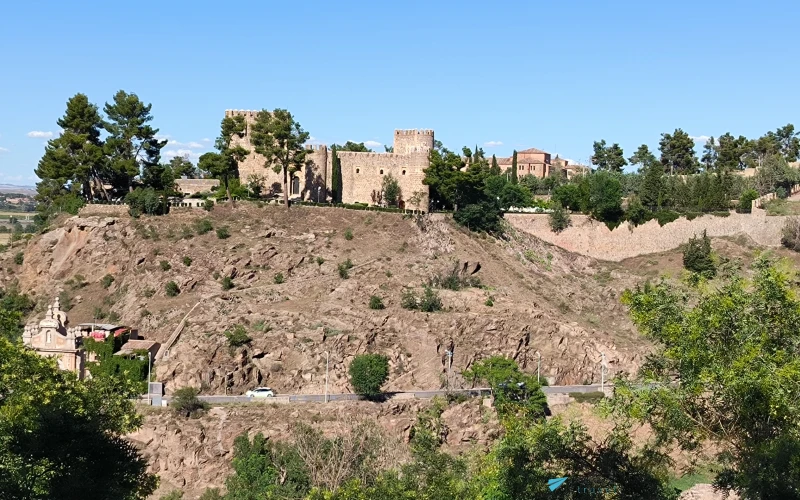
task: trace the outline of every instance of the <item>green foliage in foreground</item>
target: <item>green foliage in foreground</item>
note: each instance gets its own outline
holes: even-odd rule
[[[717,486],[736,489],[743,498],[800,499],[800,426],[800,318],[800,304],[792,281],[771,262],[761,258],[754,266],[755,275],[751,281],[735,275],[714,289],[702,290],[693,298],[665,281],[627,291],[623,299],[640,331],[659,346],[641,372],[639,383],[619,382],[611,409],[618,415],[648,423],[654,430],[657,443],[665,447],[676,445],[690,452],[697,452],[701,444],[709,440],[717,445],[722,469],[716,476]]]
[[[7,499],[144,499],[156,489],[157,477],[147,473],[147,462],[123,436],[139,427],[141,420],[129,398],[138,396],[138,390],[124,381],[102,377],[80,382],[71,372],[59,370],[54,362],[0,337],[0,471],[0,498]]]

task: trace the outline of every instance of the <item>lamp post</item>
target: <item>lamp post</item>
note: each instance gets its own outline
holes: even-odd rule
[[[601,354],[601,392],[604,392],[605,376],[605,355],[602,351]]]
[[[148,348],[148,366],[147,389],[147,395],[148,405],[152,405],[151,399],[150,386],[149,386],[151,379],[151,369],[152,353]],[[144,360],[143,356],[138,356],[138,360]]]
[[[445,352],[449,359],[448,362],[448,370],[447,385],[448,391],[450,386],[451,373],[452,363],[453,353],[450,349]]]
[[[539,351],[536,351],[537,357],[537,383],[540,383],[540,373],[541,359],[541,355]]]
[[[325,352],[326,356],[326,365],[325,386],[325,393],[324,402],[327,403],[328,401],[328,384],[329,362],[329,352],[327,351]]]

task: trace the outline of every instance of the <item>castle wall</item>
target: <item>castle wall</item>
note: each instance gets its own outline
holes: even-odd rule
[[[220,185],[220,181],[217,179],[176,179],[175,184],[180,192],[185,195],[193,195],[199,193],[212,191]]]
[[[434,134],[433,130],[395,130],[393,145],[393,150],[394,154],[408,154],[422,152],[426,153],[433,149],[434,141]]]
[[[695,235],[700,235],[705,229],[709,237],[721,237],[745,234],[762,246],[780,246],[783,227],[787,218],[778,216],[766,216],[765,210],[754,210],[752,214],[732,213],[726,217],[706,215],[690,220],[680,218],[661,227],[655,219],[631,229],[624,223],[612,231],[603,223],[595,221],[586,215],[571,214],[572,226],[557,234],[549,228],[549,215],[519,214],[505,214],[505,218],[513,227],[572,252],[603,260],[618,261],[633,257],[675,249]]]
[[[372,204],[372,190],[381,191],[383,180],[386,176],[391,174],[397,180],[402,192],[401,198],[407,209],[418,209],[428,211],[428,186],[422,184],[424,177],[423,171],[428,165],[429,159],[428,152],[420,152],[408,154],[347,152],[336,152],[340,159],[342,171],[342,202],[347,203],[354,203],[358,202]],[[415,206],[408,203],[409,199],[413,197],[415,192],[423,192],[419,205]]]

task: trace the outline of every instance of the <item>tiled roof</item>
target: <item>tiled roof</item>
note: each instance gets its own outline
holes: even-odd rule
[[[546,154],[550,154],[545,151],[535,148],[529,148],[529,149],[518,151],[518,155],[520,153],[527,153]]]
[[[138,350],[151,350],[153,346],[159,344],[155,341],[149,340],[130,340],[124,344],[116,354],[118,355],[125,354],[129,354],[134,352]]]

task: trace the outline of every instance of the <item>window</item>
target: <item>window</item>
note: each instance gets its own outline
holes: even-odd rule
[[[360,174],[360,170],[358,167],[356,170],[357,175],[359,172]]]
[[[380,175],[383,175],[384,173],[383,169],[380,169]]]
[[[402,175],[406,175],[406,170],[402,170]]]

